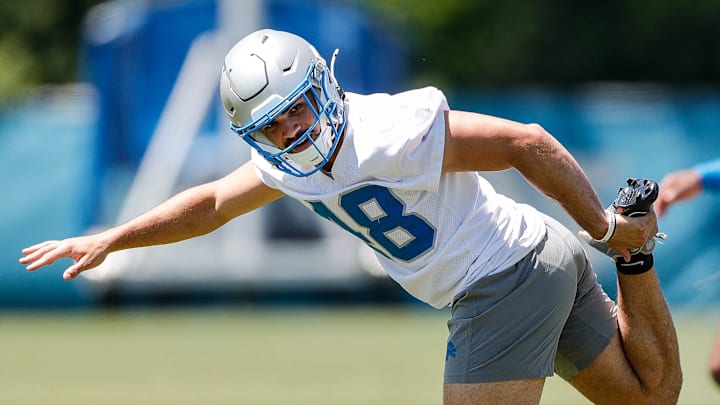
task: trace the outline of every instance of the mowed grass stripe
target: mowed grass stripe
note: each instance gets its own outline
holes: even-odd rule
[[[246,308],[65,312],[21,312],[0,314],[0,403],[5,404],[291,404],[440,404],[447,312],[415,307],[307,308]],[[714,320],[677,316],[685,381],[680,404],[720,403],[720,393],[711,383],[705,372],[706,357],[715,327]],[[582,398],[555,376],[547,381],[542,404],[584,404]]]

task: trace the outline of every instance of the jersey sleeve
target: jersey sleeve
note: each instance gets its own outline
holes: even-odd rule
[[[271,164],[256,151],[251,148],[251,159],[255,167],[255,172],[263,183],[268,187],[282,190],[281,184],[287,175],[279,170],[275,169]]]
[[[717,191],[720,190],[720,158],[714,160],[700,164],[695,166],[695,170],[697,170],[700,175],[703,186],[704,189]]]

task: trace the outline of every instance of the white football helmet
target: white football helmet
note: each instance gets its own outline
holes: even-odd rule
[[[344,93],[337,83],[332,67],[328,69],[325,61],[311,44],[299,36],[286,32],[264,29],[250,34],[236,43],[226,55],[220,81],[220,93],[224,109],[231,122],[231,128],[245,141],[266,159],[283,172],[299,177],[309,176],[322,168],[336,149],[345,126]],[[314,123],[294,142],[286,148],[281,149],[267,138],[260,130],[289,108],[302,96],[316,117]],[[301,152],[291,152],[296,146],[308,140],[312,145]],[[319,135],[313,140],[312,135],[317,125],[320,125]],[[333,65],[337,50],[331,61]]]

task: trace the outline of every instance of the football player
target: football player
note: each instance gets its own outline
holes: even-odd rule
[[[490,403],[539,403],[545,378],[557,373],[594,403],[675,403],[682,383],[674,326],[655,273],[651,243],[658,230],[654,212],[635,216],[621,215],[635,204],[647,204],[654,184],[639,179],[628,186],[622,203],[605,210],[582,168],[565,148],[540,125],[521,123],[472,112],[451,110],[443,92],[430,86],[397,94],[364,95],[344,91],[334,77],[334,54],[329,66],[310,43],[295,34],[265,29],[244,37],[226,55],[220,78],[220,97],[233,131],[252,148],[252,159],[224,178],[189,189],[128,222],[95,235],[45,242],[25,249],[20,261],[32,271],[66,256],[76,260],[62,275],[67,281],[100,264],[111,251],[175,242],[211,232],[233,218],[287,195],[371,246],[386,272],[414,297],[436,308],[451,307],[444,379],[444,401],[449,404]],[[618,302],[612,302],[600,286],[578,238],[553,218],[496,192],[480,172],[515,169],[538,190],[559,203],[596,243],[618,263]]]

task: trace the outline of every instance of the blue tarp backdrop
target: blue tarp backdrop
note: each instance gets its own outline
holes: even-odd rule
[[[217,1],[199,0],[140,7],[135,2],[119,2],[125,12],[124,23],[111,35],[87,35],[83,47],[84,80],[91,85],[50,97],[39,96],[0,112],[0,185],[5,192],[2,201],[0,273],[0,307],[59,307],[96,304],[96,298],[82,290],[82,284],[62,282],[60,272],[69,262],[65,260],[37,273],[27,274],[17,262],[22,247],[50,238],[62,238],[85,232],[90,227],[106,220],[107,211],[123,197],[121,191],[107,190],[106,177],[119,167],[132,170],[142,157],[191,42],[199,35],[217,28]],[[615,84],[596,84],[565,91],[537,88],[478,90],[445,89],[452,108],[470,110],[543,125],[571,150],[585,168],[604,202],[610,203],[626,177],[649,177],[659,180],[665,173],[720,156],[720,91],[709,89],[670,89],[659,86],[622,86]],[[353,92],[400,91],[405,89],[406,67],[401,37],[356,9],[327,2],[269,0],[261,3],[266,8],[263,26],[297,32],[312,41],[327,58],[336,47],[342,49],[336,67],[338,79],[345,89]],[[671,306],[704,306],[718,304],[720,294],[720,196],[708,194],[674,208],[660,222],[660,229],[671,236],[656,252],[659,274]],[[508,172],[488,174],[497,189],[561,218],[572,229],[578,228],[556,204],[538,193],[518,176]],[[613,295],[615,290],[612,265],[604,257],[591,253],[600,280]],[[225,123],[215,122],[220,113],[208,113],[207,131],[217,137],[231,136]]]

